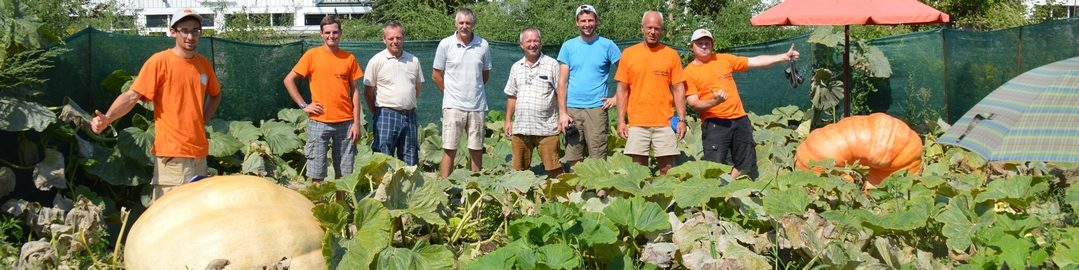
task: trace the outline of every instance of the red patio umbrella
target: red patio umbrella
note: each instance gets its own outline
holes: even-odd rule
[[[944,23],[949,21],[948,15],[916,0],[786,0],[750,19],[753,26],[783,26],[840,25],[844,26],[844,55],[843,59],[844,67],[844,113],[849,116],[850,107],[849,25],[888,25],[911,24],[927,24]]]

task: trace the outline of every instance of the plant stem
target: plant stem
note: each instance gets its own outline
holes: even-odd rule
[[[451,237],[449,243],[454,243],[457,241],[464,226],[472,217],[472,213],[482,200],[484,193],[480,191],[479,195],[475,201],[467,208],[453,235]],[[463,199],[467,199],[467,196],[462,196]]]
[[[119,264],[119,256],[121,244],[124,238],[124,235],[126,231],[127,223],[130,217],[130,210],[125,207],[121,207],[120,211],[121,217],[121,227],[117,239],[117,241],[114,246],[112,262],[114,264]]]

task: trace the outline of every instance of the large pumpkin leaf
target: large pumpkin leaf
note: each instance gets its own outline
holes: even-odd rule
[[[34,182],[38,190],[47,191],[53,188],[66,189],[67,187],[67,181],[64,172],[65,167],[64,158],[62,154],[54,149],[48,148],[45,151],[45,157],[43,160],[36,164],[33,172]]]
[[[870,76],[876,78],[887,78],[892,75],[892,71],[889,60],[879,48],[874,46],[867,46],[864,55],[858,55],[865,58],[860,60],[865,63],[864,67]]]
[[[998,180],[990,182],[987,186],[987,191],[977,195],[975,202],[978,203],[991,200],[998,201],[1004,201],[1023,208],[1027,206],[1035,199],[1037,195],[1048,190],[1048,184],[1044,178],[1035,178],[1031,176],[1018,176],[1003,180]]]
[[[439,245],[427,245],[426,242],[422,242],[413,249],[397,248],[390,247],[383,250],[379,255],[378,264],[377,268],[385,270],[410,270],[415,269],[419,270],[434,269],[451,269],[454,265],[454,258],[452,253],[446,247]]]
[[[348,212],[343,205],[336,203],[321,203],[312,208],[312,213],[319,222],[330,232],[339,235],[343,232],[343,228],[348,224]]]
[[[698,160],[687,162],[668,170],[668,175],[678,176],[683,179],[686,179],[690,177],[707,178],[717,178],[721,175],[731,171],[731,166],[715,162]]]
[[[294,127],[286,123],[277,121],[265,121],[260,128],[264,139],[274,155],[280,155],[294,151],[303,146],[303,142],[300,141],[296,135]]]
[[[562,243],[543,246],[537,249],[538,262],[545,265],[550,269],[578,269],[580,258],[569,245]]]
[[[673,197],[674,191],[676,188],[682,185],[681,180],[669,175],[659,176],[654,178],[647,184],[643,187],[642,192],[639,196],[647,197],[658,196],[669,198]]]
[[[569,228],[569,232],[582,243],[588,246],[599,244],[611,244],[617,241],[618,233],[618,228],[612,221],[602,214],[590,212],[584,212],[577,220],[576,224]]]
[[[1062,269],[1068,269],[1070,265],[1073,269],[1075,265],[1079,265],[1079,239],[1071,238],[1063,241],[1059,241],[1054,248],[1054,253],[1051,260],[1059,267]],[[1071,231],[1071,236],[1079,235],[1079,231]]]
[[[247,121],[234,121],[229,123],[228,128],[228,133],[237,139],[243,144],[247,145],[257,140],[261,134],[259,129],[254,126],[251,122]]]
[[[83,165],[89,173],[113,185],[128,186],[136,186],[149,183],[151,175],[151,172],[147,170],[148,164],[135,164],[122,156],[119,149],[115,148],[110,149],[95,145],[92,157],[83,160]]]
[[[655,203],[647,201],[640,197],[634,197],[632,198],[616,200],[602,211],[615,223],[626,229],[629,234],[634,237],[640,234],[646,233],[657,232],[670,229],[670,225],[667,221],[664,209]]]
[[[635,195],[640,195],[644,190],[639,186],[642,180],[651,176],[648,168],[632,162],[629,157],[622,155],[615,155],[606,160],[600,159],[587,159],[575,165],[573,169],[579,177],[579,184],[585,187],[596,189],[613,188],[617,190]]]
[[[677,202],[679,206],[684,208],[689,207],[702,206],[714,197],[719,197],[718,188],[721,184],[719,179],[715,178],[704,178],[695,176],[684,182],[674,187],[673,199]]]
[[[214,131],[215,132],[210,132],[209,141],[209,155],[215,157],[226,157],[234,155],[243,148],[244,144],[242,143],[236,138],[228,134]]]
[[[537,186],[542,182],[542,179],[538,177],[531,171],[524,170],[526,171],[514,171],[502,176],[495,184],[495,186],[502,190],[520,193],[525,193]]]
[[[308,114],[300,109],[293,109],[289,108],[280,110],[277,114],[277,118],[285,122],[293,125],[297,130],[301,130],[305,128],[308,120]]]
[[[985,219],[991,215],[985,215],[980,220],[976,220],[977,218],[970,203],[969,197],[964,195],[960,195],[952,198],[944,209],[936,218],[937,222],[943,223],[941,234],[947,238],[946,245],[951,249],[957,251],[966,251],[972,243],[972,240],[975,234],[981,227],[988,226],[992,219]]]
[[[869,219],[865,220],[868,224],[887,230],[904,231],[909,231],[924,227],[933,209],[934,203],[932,198],[922,197],[917,197],[905,203],[903,208],[879,215]]]
[[[777,219],[788,213],[799,215],[805,212],[806,207],[813,201],[806,192],[804,188],[796,187],[780,191],[774,190],[764,196],[763,205],[767,214],[777,218]]]
[[[139,163],[150,165],[154,164],[154,157],[150,150],[152,149],[155,134],[154,128],[152,125],[146,130],[135,127],[128,127],[118,133],[117,142],[117,146],[123,155]]]
[[[367,198],[360,201],[357,205],[354,216],[356,229],[355,237],[347,242],[346,247],[347,251],[337,269],[369,269],[369,267],[379,253],[388,247],[392,238],[391,232],[391,224],[389,212],[379,202],[371,198]]]
[[[810,35],[807,42],[814,43],[826,46],[835,48],[840,46],[844,40],[843,32],[834,31],[834,28],[831,26],[817,26],[814,30]]]
[[[4,197],[13,191],[16,183],[16,179],[15,175],[11,169],[7,167],[0,167],[0,198]]]
[[[837,79],[835,75],[829,70],[822,68],[814,70],[816,71],[812,80],[811,89],[811,102],[815,109],[828,109],[838,105],[845,95],[845,91],[843,87],[843,82]]]
[[[42,132],[50,125],[56,121],[55,115],[44,106],[36,103],[25,101],[11,97],[0,97],[0,130],[14,132],[23,131],[32,129],[38,132]]]
[[[438,207],[447,203],[447,198],[443,192],[449,187],[447,181],[428,181],[419,173],[411,174],[402,169],[398,169],[390,178],[383,181],[379,188],[382,195],[375,198],[382,200],[385,207],[390,210],[390,214],[394,217],[409,214],[420,218],[431,224],[440,225],[445,225],[446,221],[438,214]]]
[[[58,118],[63,122],[72,124],[78,128],[86,128],[90,127],[91,117],[88,112],[83,109],[76,103],[66,96],[64,99],[65,105],[61,110]]]
[[[464,269],[475,270],[502,269],[536,269],[537,257],[531,246],[529,246],[524,240],[519,240],[497,249],[478,258]]]
[[[556,220],[560,221],[564,224],[574,221],[581,216],[581,210],[572,204],[566,204],[555,202],[549,202],[541,205],[539,213],[541,215],[553,217]]]
[[[133,80],[132,75],[128,73],[121,69],[115,70],[102,80],[101,84],[102,88],[108,91],[116,93],[121,93],[125,84],[129,81]]]
[[[560,233],[561,223],[557,220],[550,216],[542,215],[538,216],[528,216],[512,221],[509,226],[507,235],[508,234],[511,240],[526,240],[530,243],[535,244],[542,244],[547,242],[552,237],[561,235]]]
[[[1067,189],[1064,202],[1068,204],[1072,207],[1074,213],[1079,213],[1079,185],[1073,184]]]

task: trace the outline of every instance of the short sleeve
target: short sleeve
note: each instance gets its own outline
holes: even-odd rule
[[[743,72],[748,70],[748,57],[745,57],[728,54],[722,54],[727,60],[730,64],[731,70],[734,72]]]
[[[486,71],[491,69],[492,67],[490,48],[488,43],[484,42],[484,53],[482,61],[483,61],[484,69]]]
[[[683,68],[683,74],[685,81],[686,90],[685,92],[685,96],[697,95],[700,91],[698,84],[699,78],[694,77],[694,71],[687,66]]]
[[[569,64],[570,41],[566,41],[561,46],[557,56],[557,61],[563,64]]]
[[[303,54],[297,63],[291,70],[296,73],[302,77],[308,77],[312,68],[311,63],[312,65],[312,54],[309,50],[308,52]]]
[[[504,92],[507,96],[516,96],[518,91],[518,87],[516,84],[517,81],[515,77],[518,76],[518,72],[519,66],[516,64],[514,64],[511,69],[509,74],[511,75],[506,79],[506,84]]]
[[[681,60],[676,52],[672,49],[670,54],[671,76],[671,83],[672,85],[686,81],[685,80]]]
[[[212,65],[207,61],[205,61],[204,64],[208,78],[207,87],[207,93],[211,96],[215,96],[215,97],[220,95],[221,86]]]
[[[366,86],[376,86],[378,78],[380,67],[381,69],[381,61],[379,61],[380,55],[377,54],[369,60],[367,70],[367,74],[364,76],[363,83]]]
[[[354,55],[351,59],[351,66],[350,70],[353,72],[350,75],[350,79],[353,81],[357,80],[364,76],[362,69],[359,65],[357,60],[356,59]]]
[[[164,61],[160,54],[155,54],[144,63],[134,81],[130,87],[131,91],[135,91],[141,95],[143,101],[151,101],[155,99],[157,90],[161,84],[165,81],[165,77],[169,74],[163,70],[164,65],[163,61]]]
[[[432,68],[445,71],[446,59],[446,49],[447,51],[446,44],[446,39],[440,42],[436,48],[435,56],[434,56]]]
[[[630,72],[629,67],[629,62],[633,60],[631,58],[630,61],[619,61],[617,65],[617,70],[615,76],[615,80],[622,83],[631,84]]]
[[[417,75],[417,79],[416,83],[417,85],[421,84],[425,81],[424,76],[421,70],[422,69],[420,64],[420,58],[413,56],[413,64],[415,71]]]
[[[619,61],[621,57],[621,52],[616,44],[612,42],[607,43],[609,44],[607,54],[608,52],[608,58],[611,64],[616,64],[614,63],[620,62]]]

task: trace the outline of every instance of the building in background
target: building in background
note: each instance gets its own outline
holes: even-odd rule
[[[190,8],[201,14],[204,18],[203,28],[210,30],[222,30],[228,23],[242,20],[246,24],[299,34],[317,33],[320,20],[327,14],[335,14],[342,18],[355,18],[370,12],[373,0],[89,0],[89,4],[114,3],[120,7],[125,17],[129,16],[141,34],[166,34],[171,14],[179,9]]]

